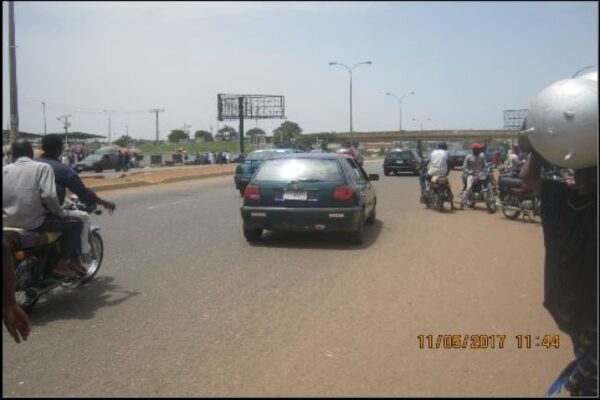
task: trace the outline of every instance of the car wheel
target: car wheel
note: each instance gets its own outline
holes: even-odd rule
[[[239,187],[239,192],[241,197],[243,197],[244,193],[245,187],[241,187],[240,189]]]
[[[365,221],[366,224],[371,225],[375,223],[376,219],[376,198],[374,203],[372,211],[370,215]]]
[[[349,232],[348,236],[348,240],[351,244],[355,245],[359,245],[363,243],[363,237],[364,223],[363,214],[361,213],[360,219],[359,226],[357,230],[352,232]]]
[[[244,228],[243,231],[244,236],[248,242],[255,242],[259,241],[262,235],[263,229],[261,228]]]
[[[95,169],[94,167],[94,171],[97,173],[100,173],[104,170],[101,168],[96,167]]]
[[[390,175],[390,171],[386,169],[384,169],[384,174],[385,176],[389,176]]]

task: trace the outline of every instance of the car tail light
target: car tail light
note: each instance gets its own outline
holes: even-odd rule
[[[334,200],[341,201],[346,201],[352,199],[353,192],[351,187],[346,185],[344,186],[339,186],[334,189],[332,196]]]
[[[412,159],[411,162],[412,164],[416,164],[416,160],[414,159]]]
[[[257,185],[247,185],[245,189],[244,190],[244,199],[247,200],[260,200],[260,191]]]

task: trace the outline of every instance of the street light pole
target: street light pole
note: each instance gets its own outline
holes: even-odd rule
[[[335,62],[329,62],[329,65],[338,65],[344,67],[349,72],[350,80],[349,90],[350,96],[350,110],[349,114],[350,118],[350,134],[354,133],[353,132],[353,119],[352,115],[353,111],[352,100],[352,71],[358,66],[363,64],[367,64],[369,65],[373,63],[370,61],[364,61],[366,62],[361,62],[356,64],[351,68],[350,68],[344,64]]]
[[[44,135],[48,134],[47,133],[46,113],[46,103],[44,102],[42,102],[43,107],[44,119]]]
[[[400,98],[394,94],[390,92],[386,92],[386,95],[388,95],[392,96],[398,100],[399,104],[399,130],[401,133],[402,129],[402,103],[403,99],[409,95],[412,95],[417,94],[413,91],[406,93]]]

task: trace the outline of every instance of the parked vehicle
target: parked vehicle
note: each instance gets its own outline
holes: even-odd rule
[[[453,169],[453,168],[462,167],[465,157],[469,154],[467,151],[463,150],[452,150],[448,151],[449,158],[448,159],[448,168]]]
[[[235,171],[234,180],[236,188],[240,193],[243,196],[244,190],[253,174],[264,160],[272,154],[299,153],[303,151],[296,149],[263,149],[253,151],[246,156],[243,160],[241,160]]]
[[[488,165],[486,171],[472,173],[474,178],[471,195],[466,201],[467,206],[471,208],[475,207],[476,203],[480,202],[484,202],[489,213],[495,213],[497,209],[496,204],[495,188],[492,181],[492,167]],[[461,192],[461,197],[465,195],[465,192]]]
[[[352,156],[330,153],[320,154],[310,153],[277,155],[265,160],[251,179],[244,193],[244,200],[241,212],[243,223],[243,234],[249,242],[259,241],[264,230],[287,231],[306,231],[347,232],[350,243],[361,244],[364,225],[375,223],[377,199],[375,190],[371,182],[379,179],[379,175],[375,174],[368,175]]]
[[[362,156],[360,153],[356,148],[352,147],[344,147],[339,149],[335,152],[338,154],[346,154],[351,156],[355,158],[358,163],[358,164],[362,166],[364,161]]]
[[[101,172],[106,169],[114,169],[117,167],[118,159],[118,148],[114,146],[107,146],[99,149],[82,160],[74,164],[74,170],[78,173],[85,171]]]
[[[60,286],[65,287],[74,287],[81,283],[91,281],[99,270],[102,263],[104,247],[98,226],[92,223],[89,237],[91,258],[86,260],[80,260],[89,273],[81,278],[74,280],[52,278],[51,271],[58,259],[59,249],[60,232],[35,232],[3,226],[3,235],[11,249],[11,255],[15,261],[16,289],[15,295],[17,302],[24,310],[28,311],[32,309],[41,296]],[[98,209],[86,209],[85,205],[78,200],[76,196],[72,196],[69,204],[65,205],[65,209],[79,210],[97,214],[103,213]]]
[[[444,209],[444,202],[448,202],[452,205],[453,197],[450,187],[448,176],[432,176],[430,182],[426,183],[426,189],[423,195],[425,205],[429,208],[432,208],[442,213]]]
[[[416,150],[392,150],[386,154],[383,163],[384,176],[388,176],[392,173],[397,174],[401,172],[411,172],[416,175],[419,175],[421,169],[426,162],[426,159],[420,156]]]

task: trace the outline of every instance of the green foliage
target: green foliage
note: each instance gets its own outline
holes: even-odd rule
[[[184,131],[180,129],[174,129],[176,130],[172,130],[168,137],[169,142],[173,143],[177,143],[181,140],[189,140],[189,134]]]
[[[273,143],[278,147],[291,147],[294,141],[291,139],[298,139],[303,131],[298,124],[294,122],[290,121],[285,121],[277,128],[273,132]]]
[[[174,152],[181,147],[189,153],[203,152],[207,152],[211,151],[216,153],[221,152],[238,153],[239,151],[237,141],[225,141],[223,142],[207,142],[193,143],[171,144],[163,144],[155,145],[152,143],[141,144],[138,146],[144,154],[160,154]],[[245,144],[245,153],[248,153],[256,148],[251,144]]]
[[[130,136],[126,135],[122,135],[122,136],[112,142],[114,144],[118,146],[125,147],[126,147],[131,144],[135,142],[134,141]]]
[[[259,128],[252,128],[245,133],[245,137],[250,138],[250,142],[252,143],[256,143],[256,138],[259,136],[266,136],[266,132],[263,130]]]
[[[232,140],[232,138],[237,136],[237,132],[234,128],[227,125],[225,125],[225,126],[218,130],[218,132],[215,136],[215,139],[226,140]]]
[[[212,133],[204,130],[197,130],[194,135],[194,138],[197,139],[203,139],[204,141],[211,142],[213,141],[213,137]]]

